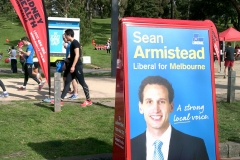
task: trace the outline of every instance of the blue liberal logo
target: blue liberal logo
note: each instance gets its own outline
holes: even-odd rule
[[[193,39],[192,44],[199,45],[203,45],[203,40],[204,38],[203,37],[199,37],[199,35],[200,34],[196,33],[193,35]]]

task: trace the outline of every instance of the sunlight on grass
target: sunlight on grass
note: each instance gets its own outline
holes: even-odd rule
[[[34,159],[51,158],[64,157],[78,155],[85,155],[112,152],[113,126],[113,119],[114,109],[112,108],[103,107],[96,105],[86,108],[81,108],[78,103],[73,102],[65,104],[60,113],[53,113],[51,105],[47,103],[41,104],[34,102],[21,101],[19,102],[7,102],[0,107],[0,130],[1,134],[0,139],[0,157],[4,157],[10,159]]]
[[[107,42],[108,38],[111,38],[111,21],[110,17],[105,19],[93,19],[92,22],[92,28],[93,36],[92,38],[87,45],[83,46],[83,55],[86,56],[91,56],[91,62],[92,64],[101,68],[111,68],[111,56],[107,54],[105,50],[94,50],[94,46],[92,44],[92,39],[94,39],[98,45],[99,44],[105,45]],[[0,36],[1,34],[0,43],[0,50],[3,54],[2,60],[0,60],[0,68],[10,68],[10,63],[6,63],[5,64],[4,59],[9,57],[7,53],[7,50],[9,46],[16,46],[19,39],[26,35],[21,23],[17,21],[15,21],[13,25],[11,21],[5,19],[4,17],[0,17],[0,21],[4,21],[0,27]],[[19,69],[22,68],[18,60],[17,64]],[[10,42],[6,43],[6,39],[10,39]]]
[[[240,124],[239,126],[240,120],[240,116],[239,118],[240,110],[240,102],[238,102],[231,104],[225,102],[221,102],[217,104],[218,112],[218,126],[219,140],[220,142],[233,141],[240,141]]]

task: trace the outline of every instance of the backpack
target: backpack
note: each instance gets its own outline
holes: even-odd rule
[[[62,68],[65,62],[63,61],[58,61],[56,64],[56,72],[62,73],[63,72]]]

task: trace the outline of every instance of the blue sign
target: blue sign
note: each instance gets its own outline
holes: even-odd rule
[[[215,143],[213,102],[212,85],[211,72],[210,57],[209,34],[208,30],[200,29],[164,28],[151,27],[127,26],[127,42],[128,76],[130,123],[130,137],[131,139],[145,132],[147,127],[145,119],[148,119],[140,111],[138,94],[142,80],[149,76],[160,76],[168,80],[172,85],[174,91],[173,108],[173,112],[170,113],[169,121],[173,128],[189,135],[203,139],[206,147],[209,159],[216,159]]]
[[[50,28],[51,27],[62,27],[62,28],[66,27],[71,28],[75,28],[73,27],[79,28],[80,24],[80,22],[76,22],[66,21],[61,21],[49,20],[48,24]]]
[[[49,28],[49,35],[50,51],[52,53],[62,53],[63,43],[64,43],[63,40],[62,36],[64,32],[64,30],[63,29],[59,29],[53,28],[55,29]]]

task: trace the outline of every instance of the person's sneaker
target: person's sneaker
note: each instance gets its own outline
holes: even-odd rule
[[[42,84],[46,82],[46,80],[42,80],[42,81],[39,80]]]
[[[25,91],[26,89],[27,88],[22,86],[17,89],[20,91]]]
[[[41,84],[39,86],[38,90],[41,90],[43,87],[45,83],[45,81],[41,82]]]
[[[53,101],[55,100],[51,100],[50,103],[54,105],[55,102]],[[63,106],[63,101],[60,101],[60,106]]]
[[[77,94],[73,94],[69,97],[68,98],[72,100],[73,99],[78,99],[78,95]]]
[[[8,97],[9,96],[8,92],[5,92],[4,94],[4,91],[0,97],[1,98]]]
[[[80,106],[85,107],[89,106],[93,104],[91,100],[87,101],[89,100],[84,101],[81,105],[80,103]]]
[[[225,79],[226,79],[226,76],[222,77]]]

